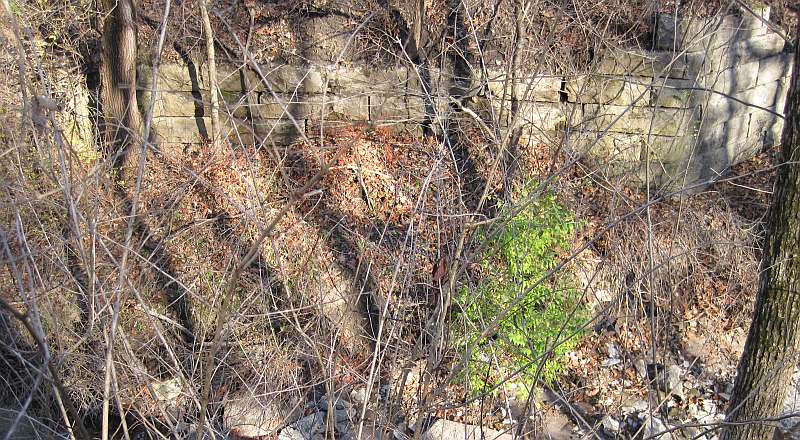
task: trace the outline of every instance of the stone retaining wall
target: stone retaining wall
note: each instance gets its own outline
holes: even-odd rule
[[[604,56],[590,74],[548,76],[519,74],[518,82],[524,94],[519,113],[526,141],[553,142],[567,141],[571,151],[582,153],[611,174],[644,177],[646,168],[651,181],[675,187],[718,176],[730,166],[779,141],[791,60],[791,51],[784,51],[784,41],[756,17],[728,16],[705,20],[660,16],[656,33],[657,51],[621,50]],[[452,121],[449,92],[452,79],[445,69],[428,71],[429,82],[420,81],[422,74],[414,67],[383,70],[312,64],[304,66],[264,66],[260,74],[249,69],[230,69],[220,72],[227,136],[236,143],[271,142],[284,145],[301,139],[314,121],[362,121],[380,125],[389,124],[415,129],[428,118],[439,131]],[[153,126],[161,143],[202,143],[210,126],[205,66],[169,64],[160,68]],[[496,121],[501,108],[508,107],[506,75],[500,71],[476,70],[473,96],[463,102],[474,114]],[[145,77],[140,87],[150,90],[150,79]],[[142,102],[150,102],[147,92]],[[498,123],[507,127],[508,119]]]

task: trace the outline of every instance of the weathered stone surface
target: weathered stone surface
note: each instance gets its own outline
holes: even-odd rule
[[[706,87],[726,93],[734,93],[749,89],[756,86],[759,72],[759,61],[755,61],[742,64],[737,64],[729,67],[722,70],[711,72],[704,76],[702,80]]]
[[[250,144],[258,140],[269,139],[280,145],[288,144],[298,139],[301,131],[288,120],[260,120],[254,123],[255,127],[255,136],[249,123],[241,120],[232,121],[225,119],[219,136],[236,144]],[[169,143],[191,143],[195,144],[205,142],[211,126],[210,117],[162,117],[153,119],[152,126],[160,142]],[[299,122],[304,125],[304,120]]]
[[[313,113],[309,115],[311,119],[329,118],[333,113],[346,116],[358,121],[365,121],[369,120],[369,97],[366,95],[344,96],[337,96],[329,95],[324,102],[319,101],[319,107],[324,113]]]
[[[193,64],[188,65],[182,64],[168,63],[159,67],[157,88],[162,91],[187,91],[207,89],[207,82],[205,78],[206,74]],[[143,90],[150,90],[152,86],[151,68],[148,65],[141,69],[142,74],[139,78],[139,88]]]
[[[731,15],[708,18],[684,17],[677,17],[667,14],[659,14],[657,21],[656,48],[664,50],[672,50],[703,51],[720,47],[738,39],[745,38],[751,34],[742,22],[740,17]]]
[[[499,431],[474,425],[470,425],[439,419],[422,435],[422,440],[513,440],[512,434]]]
[[[242,75],[246,75],[249,87],[255,91],[262,92],[266,95],[270,96],[270,90],[277,94],[312,93],[321,93],[324,89],[327,76],[324,68],[314,65],[297,66],[285,64],[266,66],[261,67],[262,76],[256,72],[249,69],[243,70],[241,74],[237,71],[222,73],[219,86],[221,90],[239,92],[243,91]]]
[[[792,71],[793,61],[793,57],[791,53],[787,52],[782,52],[784,53],[763,58],[759,62],[759,70],[757,82],[758,85],[769,83],[775,81],[788,81]]]
[[[352,93],[360,93],[372,86],[366,74],[359,69],[355,69],[338,66],[333,68],[329,69],[329,79],[328,86],[329,90],[335,93]]]
[[[647,106],[650,102],[650,90],[647,82],[638,81],[603,75],[588,75],[566,81],[566,88],[569,102],[574,102],[598,104],[611,104],[623,106],[628,105]]]
[[[299,126],[285,119],[280,120],[265,120],[257,121],[255,125],[255,131],[256,139],[253,140],[259,142],[266,140],[270,140],[279,145],[287,145],[300,139],[306,128],[302,125]],[[244,136],[242,139],[246,141],[248,137]],[[304,121],[298,121],[298,124],[302,124]]]
[[[416,121],[422,121],[425,117],[425,104],[422,98],[411,95],[403,95],[399,96],[389,95],[372,94],[369,98],[369,120],[379,123]]]
[[[642,434],[644,438],[659,440],[672,440],[672,436],[664,422],[657,417],[653,417],[645,414],[643,418],[644,429]]]
[[[313,95],[280,95],[276,101],[273,97],[262,97],[262,101],[255,107],[254,115],[258,118],[271,119],[288,118],[289,113],[297,120],[306,119],[319,120],[333,118],[341,119],[343,117],[349,118],[355,121],[364,121],[369,120],[369,99],[368,95],[342,96],[330,94],[323,95],[317,94]]]
[[[184,91],[160,91],[153,105],[153,117],[190,117],[206,115],[210,115],[210,92],[203,90],[194,92]],[[230,114],[243,119],[247,113],[247,97],[238,93],[230,92],[222,92],[219,111],[223,114]],[[145,110],[150,103],[150,93],[146,92],[142,93]]]
[[[592,131],[601,132],[607,130],[611,132],[668,136],[678,136],[692,131],[694,126],[693,117],[695,113],[692,109],[682,109],[639,107],[611,106],[592,105],[588,104],[584,106],[583,120],[580,128]]]
[[[210,118],[176,117],[161,117],[152,119],[152,128],[158,136],[164,141],[170,143],[200,143],[204,140],[201,132],[207,133],[210,128]]]
[[[521,73],[516,79],[517,86],[520,100],[527,101],[557,103],[560,99],[560,93],[562,80],[562,76],[532,75]],[[506,96],[510,101],[511,89],[511,76],[502,71],[489,71],[487,81],[487,85],[494,98],[503,98],[505,89]]]
[[[296,119],[305,119],[309,114],[318,113],[321,109],[318,102],[316,108],[313,102],[309,102],[309,99],[314,99],[317,97],[309,98],[305,96],[283,94],[272,96],[266,96],[262,94],[261,101],[253,107],[253,114],[255,118],[272,119],[288,118],[289,113]]]
[[[733,66],[756,61],[761,59],[780,54],[783,50],[785,45],[785,40],[779,35],[770,33],[769,34],[753,37],[744,41],[738,42],[726,48],[721,51],[722,68],[727,68]]]
[[[751,1],[747,4],[753,13],[742,9],[741,13],[742,17],[742,24],[745,29],[749,30],[749,34],[752,36],[765,34],[770,31],[767,22],[770,17],[771,11],[771,7],[760,1]]]
[[[775,145],[780,135],[782,120],[771,112],[781,113],[785,104],[786,80],[792,65],[781,38],[767,30],[760,20],[736,16],[717,17],[709,20],[675,19],[659,16],[658,43],[692,51],[685,55],[672,52],[614,51],[601,55],[596,74],[564,80],[561,76],[521,74],[518,85],[523,96],[518,110],[523,142],[557,143],[564,134],[579,147],[592,144],[599,163],[629,161],[640,166],[643,159],[663,164],[665,176],[682,167],[685,175],[706,176],[754,152],[754,145]],[[223,102],[221,110],[226,120],[222,135],[235,142],[250,143],[270,139],[282,145],[299,139],[309,122],[344,124],[354,121],[369,121],[381,124],[407,124],[413,127],[430,113],[435,128],[443,120],[454,117],[473,118],[472,113],[452,114],[450,109],[451,67],[445,64],[420,73],[416,67],[377,69],[328,64],[324,65],[265,65],[262,70],[265,81],[253,71],[221,66],[220,73]],[[154,107],[154,127],[164,143],[199,143],[210,127],[205,66],[169,64],[159,69],[159,98]],[[510,99],[501,100],[506,80],[505,71],[488,71],[485,96],[474,96],[463,103],[485,121],[509,127]],[[149,83],[145,67],[141,82],[146,105]],[[477,69],[471,87],[479,87]],[[252,95],[246,95],[245,82],[249,83]]]
[[[236,439],[256,439],[275,434],[277,430],[298,418],[301,414],[300,406],[293,407],[283,402],[273,400],[265,401],[248,396],[227,399],[225,404],[223,421],[226,428]]]
[[[671,52],[658,52],[639,50],[616,51],[604,54],[597,69],[597,73],[609,75],[655,77],[687,78],[687,61],[685,55]]]
[[[362,73],[369,86],[365,87],[363,85],[359,88],[359,84],[351,84],[356,87],[349,92],[363,93],[366,89],[371,93],[390,94],[399,95],[403,93],[405,88],[409,86],[409,79],[410,75],[417,75],[413,72],[410,73],[408,69],[404,68],[398,68],[389,70],[366,70]],[[347,90],[348,84],[346,79],[344,83],[339,82],[339,87],[343,87]],[[416,81],[411,84],[416,85]]]
[[[733,164],[752,156],[756,150],[760,140],[754,137],[748,137],[749,123],[750,118],[747,114],[716,125],[710,128],[703,128],[698,138],[697,152],[715,160],[708,164],[714,165],[716,170],[724,169]],[[724,156],[724,161],[718,159]]]
[[[670,163],[679,161],[691,155],[695,145],[696,137],[692,134],[688,135],[674,137],[666,136],[657,136],[643,137],[642,156],[655,163]]]
[[[570,105],[526,102],[520,106],[520,111],[521,123],[525,129],[532,130],[550,131],[565,127],[567,122],[568,112],[574,107]]]
[[[784,120],[767,112],[760,111],[751,113],[747,137],[749,138],[758,139],[761,146],[766,147],[771,147],[780,144],[781,140],[782,132],[784,125]]]
[[[617,133],[609,133],[603,134],[595,132],[586,132],[572,137],[575,150],[579,151],[584,157],[589,157],[593,164],[609,175],[619,175],[633,170],[639,166],[643,143],[642,136]]]
[[[781,81],[764,84],[738,93],[730,94],[708,92],[706,101],[702,100],[698,103],[704,106],[703,119],[703,124],[714,125],[757,111],[759,107],[769,109],[773,111],[782,106],[785,86]]]
[[[656,107],[679,108],[689,108],[692,104],[692,95],[696,92],[693,90],[700,86],[694,80],[682,79],[660,79],[653,82],[651,93],[651,105]]]

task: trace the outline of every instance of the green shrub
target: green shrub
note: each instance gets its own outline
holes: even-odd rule
[[[571,213],[559,205],[554,196],[548,194],[531,203],[514,216],[499,230],[490,235],[488,230],[482,232],[482,239],[487,241],[486,251],[482,263],[482,279],[472,291],[462,289],[455,300],[462,312],[453,327],[456,341],[464,347],[473,343],[487,325],[521,293],[527,292],[521,302],[501,320],[495,337],[480,342],[471,355],[462,378],[476,393],[492,387],[518,369],[522,372],[510,382],[523,384],[520,394],[526,394],[540,365],[540,359],[548,344],[552,345],[579,331],[586,316],[585,310],[578,305],[580,294],[568,274],[560,273],[557,282],[552,277],[536,285],[541,278],[558,263],[559,256],[569,249],[570,241],[579,224]],[[575,346],[578,337],[574,337],[553,347],[553,353],[544,364],[540,376],[546,382],[553,382],[564,370],[564,354]],[[510,212],[512,207],[504,207],[503,211]]]

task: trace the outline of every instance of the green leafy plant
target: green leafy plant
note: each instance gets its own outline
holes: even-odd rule
[[[502,209],[512,217],[498,230],[482,232],[482,238],[487,244],[482,264],[482,281],[472,290],[462,289],[455,300],[463,311],[453,327],[456,340],[464,347],[473,345],[484,328],[519,297],[521,301],[501,320],[495,336],[487,340],[479,341],[472,353],[462,377],[477,393],[492,387],[515,372],[520,372],[511,382],[525,385],[517,388],[519,394],[526,394],[540,367],[542,356],[546,359],[538,375],[546,382],[553,382],[563,371],[565,354],[575,346],[578,337],[567,338],[571,335],[578,335],[586,313],[579,303],[580,293],[575,287],[569,274],[559,274],[558,280],[543,277],[558,264],[559,257],[568,249],[575,230],[581,226],[573,214],[558,204],[554,195],[548,194],[540,197],[520,210],[514,211],[510,205]]]

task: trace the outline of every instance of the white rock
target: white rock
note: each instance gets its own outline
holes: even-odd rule
[[[608,431],[614,433],[618,432],[620,429],[620,422],[615,419],[609,415],[605,415],[601,422],[604,428]]]
[[[361,387],[351,391],[350,395],[351,399],[355,404],[359,405],[363,405],[367,400],[366,389],[365,387]]]
[[[176,378],[164,381],[156,382],[151,384],[156,400],[163,402],[170,401],[168,402],[173,402],[180,397],[182,390],[179,379]]]
[[[668,432],[664,432],[668,429],[664,423],[658,417],[645,416],[644,423],[643,438],[650,438],[660,440],[672,440],[672,435]]]
[[[632,398],[623,403],[622,408],[623,412],[627,414],[635,412],[643,412],[648,410],[649,406],[648,402],[641,399]]]
[[[615,359],[619,358],[619,353],[617,348],[615,344],[613,343],[608,343],[606,344],[607,348],[608,356],[613,359]]]
[[[513,440],[512,434],[500,432],[495,430],[474,425],[469,425],[441,419],[435,422],[422,436],[422,440]]]
[[[226,429],[240,438],[247,439],[272,435],[280,428],[290,422],[293,417],[293,412],[289,406],[277,401],[264,401],[248,396],[238,398],[234,398],[227,401],[224,408],[224,415],[223,419]]]
[[[278,436],[278,440],[306,440],[302,432],[296,428],[289,426],[282,429]]]
[[[667,369],[667,385],[668,391],[674,395],[682,397],[684,395],[683,380],[682,381],[683,372],[681,368],[677,365],[670,365]]]

